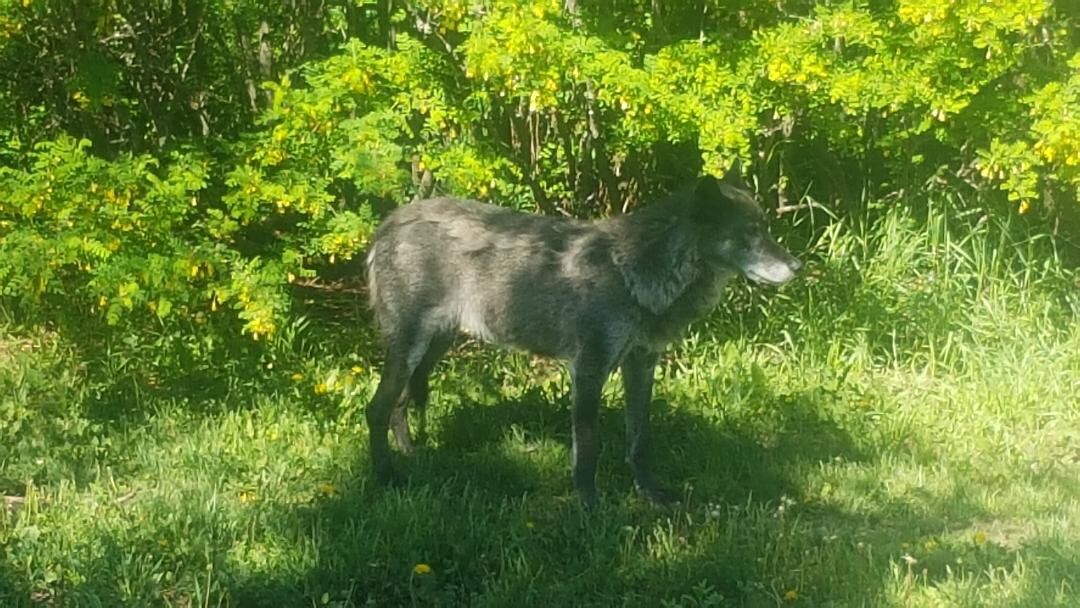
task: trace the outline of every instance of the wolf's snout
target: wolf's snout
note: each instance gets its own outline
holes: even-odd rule
[[[795,278],[796,274],[802,267],[803,263],[777,244],[773,242],[743,259],[739,266],[744,275],[752,281],[756,283],[771,285],[780,285],[786,283]]]

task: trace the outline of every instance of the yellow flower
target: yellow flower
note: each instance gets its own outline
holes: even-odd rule
[[[242,490],[239,494],[239,499],[242,504],[245,504],[253,502],[256,500],[256,495],[254,491],[250,490]]]
[[[424,575],[432,573],[432,568],[427,564],[423,563],[419,563],[414,566],[413,570],[414,574],[419,575]]]
[[[362,373],[363,371],[363,367],[358,365],[353,365],[350,370],[353,375],[358,375]]]
[[[298,382],[302,380],[304,375],[298,372],[294,372],[290,377],[290,379],[294,382]]]
[[[784,595],[785,601],[790,602],[795,602],[798,598],[798,594],[796,590],[788,590]]]
[[[322,395],[327,393],[328,389],[326,384],[320,381],[314,388],[314,392],[318,395]]]
[[[318,490],[322,495],[327,496],[335,496],[339,494],[338,489],[332,483],[326,482],[321,482],[318,486]]]
[[[973,535],[973,540],[976,545],[984,545],[987,541],[987,536],[983,531],[978,531]]]
[[[1019,214],[1025,214],[1030,210],[1031,204],[1029,201],[1025,200],[1020,203],[1018,210]]]

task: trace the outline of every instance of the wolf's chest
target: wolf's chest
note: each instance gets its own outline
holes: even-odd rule
[[[726,287],[733,274],[725,273],[712,273],[695,281],[668,309],[659,314],[649,315],[646,321],[644,341],[654,350],[661,350],[680,337],[689,325],[712,311],[723,299]]]

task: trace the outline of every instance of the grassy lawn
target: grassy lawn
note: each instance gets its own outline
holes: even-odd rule
[[[1051,239],[969,216],[932,213],[918,221],[893,212],[869,226],[850,224],[821,229],[802,250],[810,263],[804,278],[778,292],[735,285],[728,305],[692,329],[662,363],[653,411],[655,468],[685,496],[679,509],[661,513],[633,494],[623,458],[619,383],[609,383],[600,476],[601,507],[583,513],[570,489],[568,383],[561,365],[465,344],[440,366],[434,380],[426,447],[400,464],[411,480],[405,488],[383,491],[369,483],[362,408],[377,379],[378,363],[369,336],[348,313],[299,323],[281,345],[212,379],[173,381],[146,377],[108,390],[108,366],[84,363],[77,348],[49,332],[9,325],[0,332],[0,481],[8,505],[0,513],[0,605],[344,606],[455,605],[486,606],[1078,606],[1080,595],[1080,284]]]

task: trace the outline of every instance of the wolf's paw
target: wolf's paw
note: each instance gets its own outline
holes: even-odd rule
[[[395,443],[399,453],[405,456],[409,456],[413,454],[416,448],[413,440],[408,435],[402,436],[395,435]]]
[[[587,512],[591,512],[595,511],[599,503],[597,493],[595,488],[588,489],[582,488],[577,488],[577,495],[582,508]]]
[[[672,491],[662,487],[654,483],[644,484],[638,483],[635,487],[645,499],[656,508],[669,508],[677,505],[680,501],[679,495]]]
[[[404,487],[407,483],[407,477],[394,468],[389,466],[385,466],[374,469],[374,478],[377,485],[386,488],[399,488]]]

